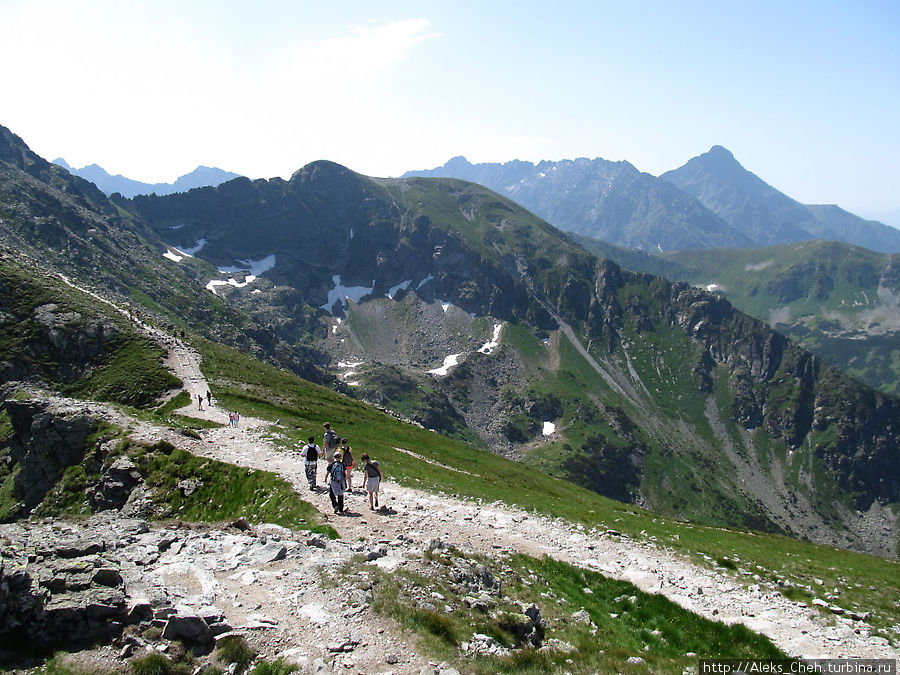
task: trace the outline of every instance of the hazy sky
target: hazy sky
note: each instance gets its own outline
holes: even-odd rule
[[[168,182],[202,164],[257,177],[288,176],[312,160],[329,159],[371,176],[396,176],[407,170],[433,168],[460,154],[474,162],[598,157],[627,161],[656,176],[721,143],[749,170],[804,203],[834,203],[867,216],[900,209],[900,0],[594,1],[417,0],[413,1],[172,1],[0,0],[0,62],[3,66],[0,120],[47,160],[62,156],[76,168],[95,162],[109,171],[147,182]]]

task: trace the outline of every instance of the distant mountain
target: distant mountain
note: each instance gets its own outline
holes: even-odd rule
[[[693,158],[680,168],[664,173],[660,177],[698,199],[704,206],[751,239],[757,247],[819,239],[845,242],[883,253],[900,252],[900,231],[878,222],[863,219],[835,206],[807,206],[783,194],[743,167],[728,150],[720,146],[714,146],[708,152]]]
[[[108,196],[114,193],[118,193],[129,198],[141,194],[149,194],[166,195],[181,192],[185,192],[193,188],[218,185],[229,180],[240,177],[240,175],[217,168],[199,166],[191,172],[181,176],[172,183],[160,183],[150,184],[131,179],[118,174],[113,176],[97,164],[92,164],[79,169],[74,169],[63,158],[56,158],[53,163],[65,168],[73,174],[92,182]]]
[[[658,252],[713,248],[746,248],[819,239],[845,242],[883,253],[900,252],[900,230],[854,215],[835,206],[807,206],[788,197],[742,167],[727,149],[715,145],[710,151],[657,178],[637,170],[631,163],[592,159],[549,161],[470,164],[464,157],[456,157],[437,169],[407,172],[404,176],[451,177],[479,183],[513,200],[563,230],[623,247]]]
[[[517,160],[502,164],[472,164],[462,157],[455,157],[443,166],[432,170],[408,172],[405,176],[440,177],[458,178],[481,184],[513,200],[561,229],[629,248],[662,251],[711,247],[752,246],[754,242],[714,214],[695,199],[669,183],[639,171],[630,163],[584,158],[554,162],[544,161],[537,164]]]
[[[635,270],[689,283],[724,296],[740,310],[765,322],[847,373],[886,393],[900,395],[900,255],[879,253],[841,242],[811,241],[750,249],[708,249],[655,255],[615,248],[596,240],[581,240],[585,247]]]

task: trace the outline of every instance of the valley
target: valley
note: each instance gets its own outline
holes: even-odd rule
[[[94,186],[33,154],[19,137],[0,127],[0,332],[3,412],[0,416],[0,514],[7,598],[5,632],[44,646],[63,643],[65,616],[77,616],[79,654],[115,669],[127,660],[168,651],[174,661],[223,658],[212,633],[248,640],[265,660],[290,658],[303,667],[492,672],[533,670],[587,672],[683,672],[702,654],[781,655],[896,655],[900,401],[845,374],[711,291],[624,268],[497,193],[472,183],[444,178],[372,179],[330,162],[313,162],[286,180],[238,179],[169,196],[107,197]],[[298,448],[325,420],[384,464],[388,478],[381,510],[369,513],[362,495],[350,495],[350,516],[331,516],[326,494],[306,490]],[[85,642],[102,637],[100,650],[82,650]]]

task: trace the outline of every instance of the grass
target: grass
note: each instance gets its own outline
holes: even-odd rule
[[[217,642],[213,657],[218,662],[227,665],[233,665],[235,674],[238,675],[245,672],[256,656],[256,651],[252,648],[244,637],[239,635],[227,635]]]
[[[129,448],[128,454],[138,467],[154,495],[154,500],[160,507],[159,517],[204,522],[224,522],[243,516],[252,522],[269,522],[293,529],[300,529],[323,533],[336,538],[336,532],[329,526],[319,524],[320,516],[314,506],[298,497],[288,482],[271,472],[249,469],[196,456],[176,448],[165,442],[159,442],[152,446],[135,445]],[[188,484],[194,489],[185,489]]]
[[[740,565],[734,576],[755,584],[754,574],[777,589],[779,580],[804,588],[816,578],[824,580],[827,588],[842,587],[839,604],[849,611],[872,612],[870,623],[885,637],[898,641],[890,627],[900,623],[900,608],[894,602],[892,594],[870,589],[898,589],[900,563],[855,552],[820,546],[778,535],[693,524],[655,515],[638,507],[617,502],[555,478],[533,468],[398,421],[366,405],[253,360],[226,347],[205,342],[197,345],[203,356],[202,368],[225,406],[245,414],[279,422],[277,443],[283,448],[300,446],[311,432],[319,439],[324,421],[330,421],[340,435],[347,436],[358,457],[364,452],[379,460],[386,476],[405,485],[482,502],[500,501],[531,512],[559,518],[601,532],[611,528],[637,540],[649,540],[686,555],[701,564],[714,568],[716,559],[728,558]],[[419,460],[394,448],[407,449],[436,462],[456,468],[457,472]]]
[[[389,574],[373,569],[374,581],[363,580],[374,589],[373,609],[392,618],[417,636],[424,651],[450,661],[459,669],[471,673],[551,673],[642,672],[681,673],[700,658],[783,658],[787,657],[767,639],[740,625],[730,625],[701,618],[661,596],[644,593],[628,582],[615,580],[548,558],[539,560],[525,555],[506,556],[500,561],[464,555],[453,549],[426,555],[418,572],[400,571]],[[490,599],[480,607],[468,608],[462,597],[470,591],[471,572],[484,564],[502,584],[480,589]],[[540,610],[545,632],[543,643],[551,646],[550,650],[535,650],[523,635],[531,627],[522,615],[523,608],[535,603]],[[501,657],[470,654],[463,649],[476,632],[490,636],[511,650]],[[639,657],[645,661],[639,667],[628,664],[628,657]],[[443,599],[433,600],[435,592]]]

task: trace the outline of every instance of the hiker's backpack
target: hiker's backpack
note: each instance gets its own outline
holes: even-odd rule
[[[318,452],[316,447],[313,443],[313,445],[307,445],[306,461],[316,462],[318,457]]]

